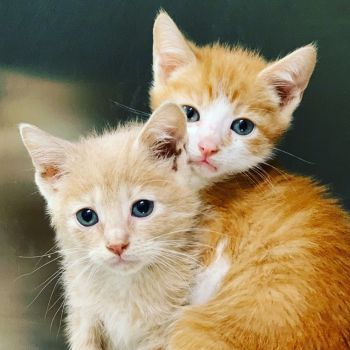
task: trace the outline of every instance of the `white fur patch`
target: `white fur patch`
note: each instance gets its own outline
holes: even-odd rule
[[[227,244],[227,240],[225,239],[220,241],[216,249],[215,259],[212,264],[200,272],[197,276],[195,285],[192,291],[192,294],[190,299],[190,303],[195,305],[198,304],[204,304],[209,300],[216,294],[220,287],[222,281],[226,275],[230,267],[230,263],[228,259],[223,255],[224,250]]]

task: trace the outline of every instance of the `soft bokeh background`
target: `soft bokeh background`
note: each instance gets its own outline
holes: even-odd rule
[[[65,349],[60,323],[62,312],[59,284],[54,274],[57,270],[55,255],[34,258],[44,254],[53,246],[53,233],[44,212],[44,203],[34,187],[32,165],[18,137],[17,123],[24,121],[32,123],[59,136],[72,139],[92,128],[100,129],[108,123],[113,126],[120,120],[136,117],[111,103],[114,100],[143,111],[148,111],[148,89],[151,79],[151,38],[153,20],[160,6],[167,10],[181,28],[195,41],[202,44],[217,40],[230,43],[242,42],[246,47],[257,48],[270,59],[315,40],[319,47],[319,62],[301,107],[296,111],[294,126],[283,142],[280,148],[312,163],[308,163],[282,153],[281,160],[285,167],[296,172],[312,175],[324,183],[330,184],[332,190],[350,209],[350,189],[348,182],[350,171],[349,153],[350,149],[349,81],[350,1],[297,0],[293,1],[281,0],[152,1],[40,0],[0,0],[0,325],[0,349]]]

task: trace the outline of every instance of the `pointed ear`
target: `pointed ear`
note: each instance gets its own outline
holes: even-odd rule
[[[178,105],[171,103],[165,103],[156,109],[148,121],[143,128],[139,137],[140,142],[144,143],[151,151],[155,157],[162,159],[174,159],[181,154],[183,148],[187,140],[187,132],[186,117],[183,110]]]
[[[53,136],[30,124],[20,124],[19,127],[22,140],[31,158],[36,171],[36,182],[42,194],[46,197],[56,189],[56,183],[65,173],[64,165],[66,160],[67,152],[72,147],[71,143]]]
[[[315,46],[311,44],[298,49],[276,62],[271,64],[260,73],[258,78],[268,83],[274,91],[279,100],[280,109],[283,114],[289,117],[293,112],[301,101],[303,93],[307,86],[315,66],[317,54]]]
[[[155,21],[153,29],[153,61],[154,83],[164,83],[171,74],[177,69],[194,61],[195,60],[195,56],[185,38],[171,18],[166,14],[168,13],[162,11],[158,15]]]

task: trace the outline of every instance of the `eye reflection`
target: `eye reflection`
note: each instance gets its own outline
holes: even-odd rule
[[[187,117],[188,122],[196,122],[200,120],[200,115],[198,111],[193,107],[188,105],[184,105],[182,106],[184,110]]]
[[[79,223],[84,226],[89,227],[87,226],[92,226],[98,223],[99,220],[98,217],[97,213],[93,210],[89,208],[83,208],[76,213],[76,217]]]
[[[132,216],[141,218],[142,217],[146,217],[150,215],[153,211],[154,207],[154,202],[149,200],[143,199],[142,200],[136,201],[132,206],[131,210],[131,214]]]
[[[234,120],[231,125],[231,129],[235,132],[240,135],[246,135],[250,134],[253,130],[255,126],[253,122],[248,119],[236,119],[238,120]]]

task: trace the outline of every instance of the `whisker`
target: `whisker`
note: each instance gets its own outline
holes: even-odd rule
[[[269,174],[263,169],[257,165],[251,169],[252,172],[258,175],[261,181],[266,181],[269,186],[271,189],[271,190],[275,192],[275,188],[272,182],[271,181]],[[264,193],[265,192],[263,188],[261,192],[262,193]]]
[[[61,256],[59,256],[55,258],[44,264],[32,271],[28,273],[23,274],[17,277],[14,281],[15,282],[20,279],[24,277],[30,276],[31,275],[38,271],[44,267],[61,258]]]
[[[56,242],[49,250],[44,253],[44,255],[49,253],[56,248],[57,248]],[[34,267],[35,268],[39,265],[42,259],[41,257],[37,262]]]
[[[264,181],[266,180],[273,188],[273,185],[271,181],[271,178],[268,172],[261,167],[260,165],[256,165],[256,166],[252,168],[252,171],[259,176],[260,181]]]
[[[251,172],[246,171],[248,172],[243,172],[242,175],[248,178],[253,185],[258,186],[259,184],[259,182],[251,175],[254,175],[249,173]]]
[[[49,279],[57,277],[55,276],[60,273],[60,269],[56,271],[49,276],[45,281],[41,283],[36,287],[34,288],[37,289],[44,285]]]
[[[110,102],[119,107],[127,111],[131,112],[135,114],[143,115],[144,116],[148,117],[152,114],[142,111],[138,110],[134,108],[128,106],[116,101],[112,100],[110,100]]]
[[[49,257],[50,259],[51,255],[58,254],[60,253],[57,251],[55,252],[54,252],[42,255],[28,256],[18,256],[18,258],[27,259],[34,259],[38,258]]]
[[[183,248],[192,247],[197,247],[214,248],[213,246],[204,243],[198,242],[188,242],[185,240],[165,240],[161,241],[156,241],[170,247],[185,247]]]
[[[79,281],[80,277],[86,273],[91,267],[92,266],[88,265],[79,273],[79,275],[74,278],[74,279],[70,282],[74,284],[77,281]]]
[[[198,264],[198,261],[196,259],[189,255],[185,253],[177,251],[171,250],[164,248],[162,248],[158,247],[154,250],[162,253],[166,253],[169,255],[173,255],[171,256],[176,257],[180,260],[181,257],[183,260],[184,261],[191,261],[197,264]]]
[[[38,298],[43,292],[55,279],[59,271],[57,271],[50,277],[48,282],[46,284],[46,282],[48,279],[44,282],[44,286],[42,288],[32,301],[27,305],[27,308],[29,308]]]
[[[56,300],[50,307],[48,310],[48,313],[58,302],[58,301],[62,299],[63,297],[64,299],[64,294],[61,294]],[[45,316],[46,318],[46,313]]]
[[[49,300],[47,306],[44,318],[46,319],[47,315],[47,314],[51,309],[50,305],[54,292],[56,288],[56,287],[60,281],[62,273],[64,272],[60,271],[61,273],[61,274],[57,280],[51,292]]]
[[[263,164],[270,167],[280,174],[282,176],[283,176],[286,181],[289,181],[288,175],[289,174],[284,171],[276,167],[269,163],[265,162],[261,163]]]
[[[315,165],[315,163],[313,162],[311,162],[302,158],[291,153],[283,150],[276,147],[273,148],[278,151],[293,157],[297,159],[310,165]]]
[[[56,335],[56,339],[58,337],[61,327],[62,320],[65,306],[66,305],[65,300],[62,308],[60,320],[58,330]]]
[[[53,323],[54,321],[56,316],[61,308],[62,308],[64,304],[64,300],[63,300],[60,306],[55,313],[52,320],[50,324],[50,332],[51,334]]]
[[[154,237],[150,238],[149,241],[154,241],[159,239],[157,238],[164,237],[177,233],[180,233],[191,232],[197,229],[198,228],[193,227],[192,228],[184,229],[180,229],[164,233]]]
[[[159,256],[155,259],[155,263],[159,266],[161,266],[166,270],[162,270],[167,273],[169,273],[170,272],[176,275],[179,279],[187,284],[190,284],[189,281],[185,280],[183,276],[179,274],[179,273],[174,267],[174,266],[170,264],[174,262],[172,261],[166,260],[164,256],[160,257]]]
[[[145,185],[147,185],[153,183],[173,183],[169,180],[154,179],[152,180],[146,181],[141,183],[140,185],[141,187]]]
[[[193,228],[194,232],[196,230],[204,232],[213,233],[217,233],[215,234],[221,235],[226,237],[229,236],[228,234],[218,231],[211,229],[207,229],[203,227],[196,227],[198,228]]]
[[[58,252],[59,251],[51,252],[52,249],[56,248],[55,244],[54,246],[53,246],[42,255],[26,256],[21,256],[23,255],[17,256],[18,258],[27,259],[42,258],[47,256],[49,257],[54,254],[57,254]]]

